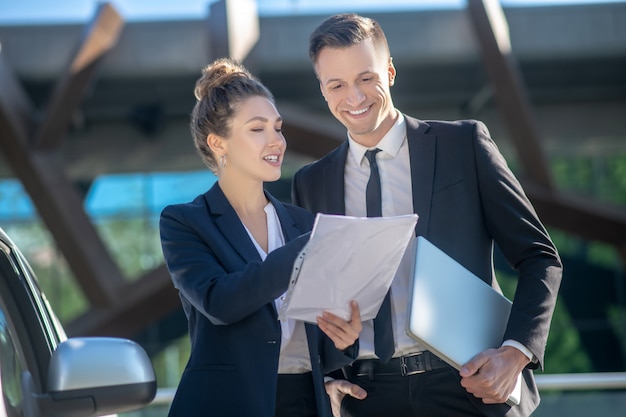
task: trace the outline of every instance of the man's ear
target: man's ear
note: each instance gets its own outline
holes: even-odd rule
[[[321,82],[319,83],[320,91],[326,102],[327,101],[328,101],[325,95],[323,87]]]
[[[211,133],[207,136],[207,144],[214,154],[218,157],[227,153],[227,142],[221,137],[215,134]]]
[[[396,74],[396,70],[393,64],[393,58],[391,57],[390,56],[389,60],[387,72],[388,72],[389,80],[389,85],[392,86],[394,85],[395,81]]]

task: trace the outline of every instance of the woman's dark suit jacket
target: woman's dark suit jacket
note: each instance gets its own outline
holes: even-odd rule
[[[557,251],[519,183],[507,166],[484,124],[476,121],[443,122],[439,121],[421,121],[405,115],[410,162],[412,189],[413,209],[419,216],[415,233],[425,237],[492,286],[499,287],[494,279],[492,254],[495,241],[509,263],[520,274],[511,314],[504,338],[516,340],[529,348],[539,362],[529,367],[542,367],[550,322],[561,278],[561,263]],[[336,149],[320,160],[301,169],[294,177],[292,191],[293,202],[314,213],[345,214],[344,171],[349,142],[345,141]],[[512,408],[505,404],[487,406],[471,395],[471,400],[489,416],[528,416],[539,404],[539,395],[531,372],[528,368],[524,373],[521,404]]]
[[[188,319],[191,353],[170,409],[170,416],[185,417],[203,416],[238,417],[274,417],[281,330],[274,302],[287,288],[294,259],[307,241],[313,218],[310,213],[298,207],[282,203],[266,193],[276,210],[287,245],[270,252],[263,262],[236,213],[216,183],[210,190],[189,203],[169,206],[163,210],[160,222],[161,242],[166,263]],[[343,366],[353,359],[337,351],[328,337],[323,337],[317,326],[305,324],[316,391],[317,406],[321,416],[331,417],[329,401],[323,387],[323,372]],[[356,344],[345,353],[355,357]],[[323,362],[328,368],[322,369]]]

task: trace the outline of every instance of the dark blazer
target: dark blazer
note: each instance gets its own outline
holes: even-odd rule
[[[191,343],[191,355],[184,371],[170,410],[170,416],[189,417],[197,416],[274,417],[281,330],[274,302],[287,288],[294,260],[308,239],[308,233],[312,226],[313,216],[301,208],[281,203],[270,195],[266,194],[276,209],[287,245],[270,252],[263,262],[236,213],[216,183],[210,190],[189,203],[169,206],[163,210],[160,222],[161,241],[165,260],[188,320]],[[351,358],[337,351],[330,340],[322,335],[317,326],[305,324],[309,347],[318,408],[321,416],[331,417],[329,401],[323,387],[323,373],[330,369],[336,369],[350,362],[356,354],[356,349],[347,351]],[[329,366],[322,370],[322,363]]]
[[[519,183],[507,166],[484,124],[477,121],[421,121],[405,115],[411,169],[413,208],[419,216],[415,233],[425,237],[493,287],[499,289],[493,273],[492,255],[495,241],[508,262],[520,274],[509,323],[504,338],[516,340],[529,348],[539,361],[528,368],[542,367],[551,318],[561,280],[562,268],[557,251]],[[346,141],[336,149],[320,160],[301,169],[294,177],[292,187],[292,202],[315,213],[345,214],[344,183],[344,170],[348,149]],[[539,404],[539,396],[530,368],[523,372],[525,382],[520,406],[512,407],[503,404],[487,406],[469,394],[471,400],[488,415],[526,416]]]

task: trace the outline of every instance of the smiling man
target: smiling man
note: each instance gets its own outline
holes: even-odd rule
[[[460,416],[527,416],[538,406],[539,396],[531,370],[541,368],[552,315],[561,279],[562,267],[557,251],[521,186],[510,170],[482,122],[474,120],[448,122],[413,118],[396,110],[390,93],[397,74],[384,33],[376,21],[354,14],[342,14],[329,17],[315,29],[310,38],[309,53],[324,98],[331,112],[348,130],[347,140],[320,160],[299,170],[293,178],[293,202],[313,212],[357,216],[391,216],[415,213],[419,215],[416,234],[422,235],[490,285],[499,290],[493,271],[492,249],[496,243],[518,275],[517,290],[502,345],[481,353],[464,365],[459,373],[406,334],[407,298],[411,276],[411,251],[407,251],[390,290],[388,308],[384,303],[376,320],[363,322],[358,360],[343,369],[344,378],[327,381],[326,386],[336,416]],[[510,406],[505,403],[521,372],[524,380],[520,405]],[[380,323],[384,315],[391,315],[387,324]]]

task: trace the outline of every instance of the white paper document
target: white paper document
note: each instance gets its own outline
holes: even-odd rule
[[[292,318],[314,323],[323,311],[328,311],[346,320],[350,318],[349,302],[354,299],[358,302],[362,320],[374,319],[388,290],[409,242],[413,236],[418,216],[414,214],[401,216],[368,218],[333,215],[318,214],[313,229],[310,239],[301,252],[294,264],[291,280],[279,313],[279,319]]]

